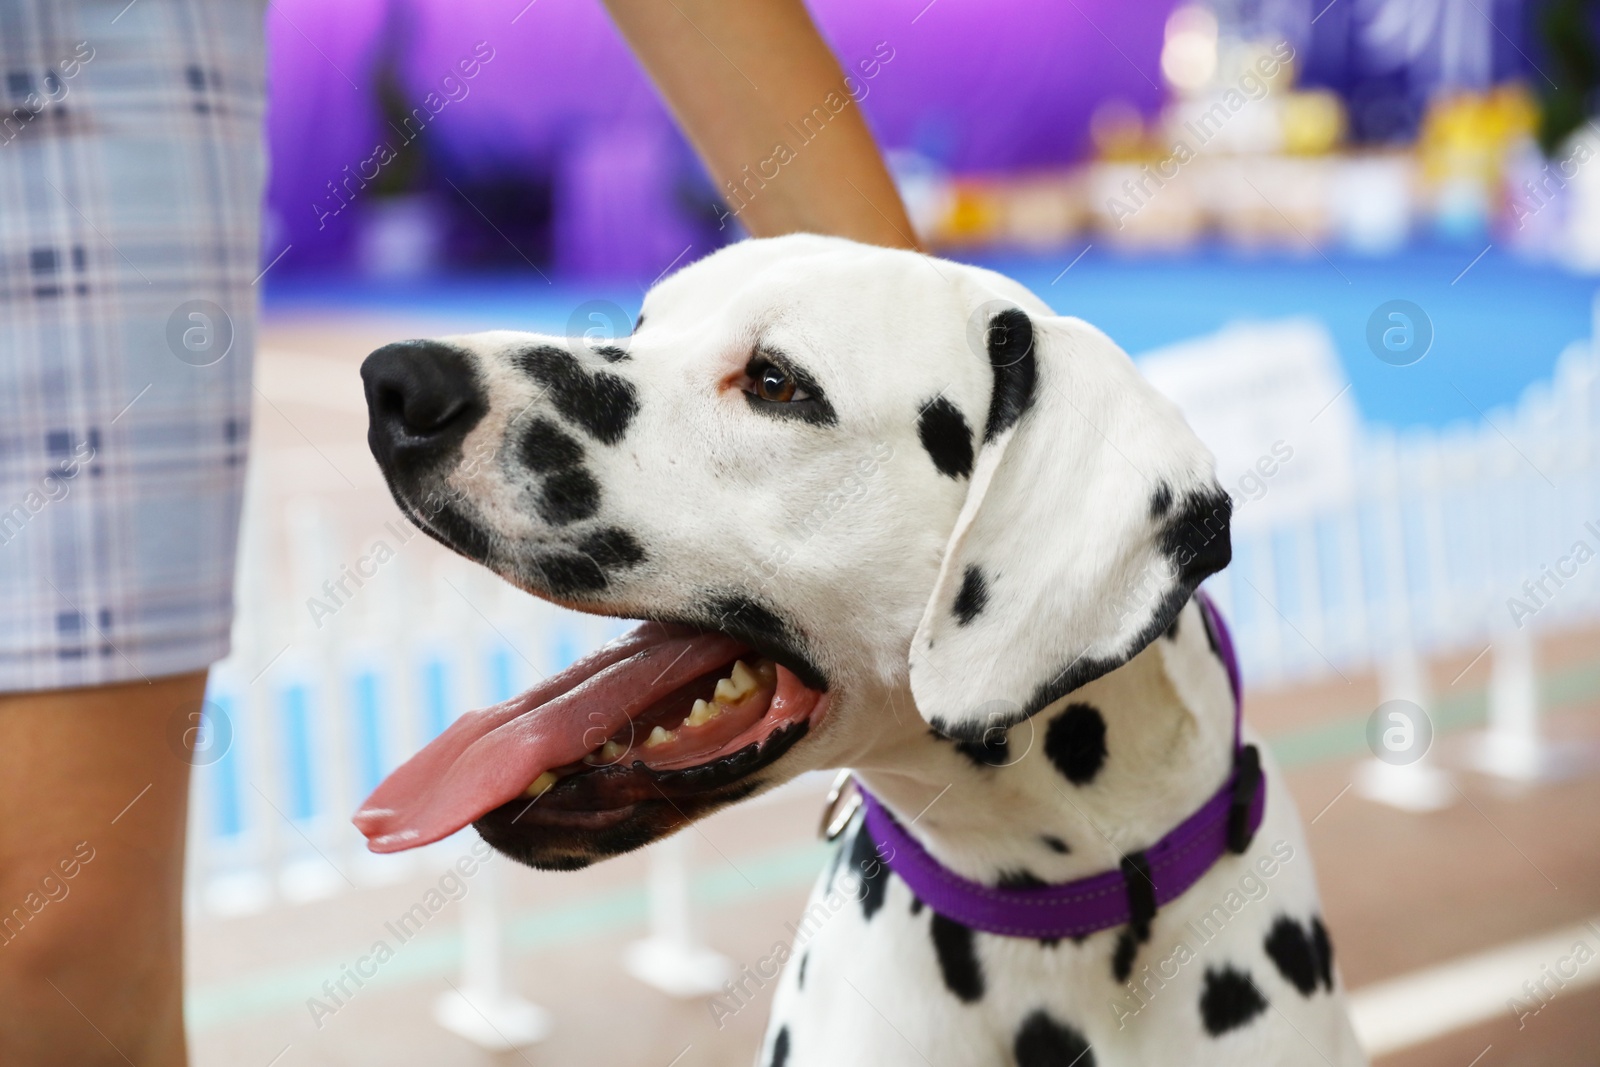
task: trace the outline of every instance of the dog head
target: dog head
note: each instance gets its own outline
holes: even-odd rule
[[[1132,657],[1169,624],[1200,581],[1229,562],[1229,499],[1216,484],[1210,453],[1108,338],[1082,321],[1058,316],[1017,283],[978,268],[831,238],[794,236],[738,243],[678,272],[648,292],[633,336],[609,346],[504,331],[387,346],[363,365],[371,418],[370,443],[398,503],[424,531],[533,594],[579,610],[651,621],[519,698],[464,717],[381,786],[356,819],[377,850],[431,842],[472,821],[493,845],[535,866],[572,867],[646,843],[701,815],[811,768],[846,765],[888,730],[888,703],[908,692],[929,725],[969,741],[1013,725]]]

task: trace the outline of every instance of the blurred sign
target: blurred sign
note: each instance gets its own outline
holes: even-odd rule
[[[1190,424],[1215,454],[1219,479],[1234,501],[1234,525],[1246,528],[1294,520],[1348,501],[1353,487],[1354,444],[1359,418],[1330,335],[1321,323],[1307,318],[1270,323],[1235,323],[1212,335],[1152,351],[1136,361],[1148,380],[1182,409]]]

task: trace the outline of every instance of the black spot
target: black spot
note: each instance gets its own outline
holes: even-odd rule
[[[1180,630],[1180,622],[1182,615],[1181,610],[1172,620],[1165,632],[1166,638],[1170,641],[1176,641]]]
[[[1173,501],[1173,496],[1170,486],[1164,481],[1160,481],[1152,497],[1150,505],[1150,514],[1152,519],[1158,519],[1166,515],[1170,509]]]
[[[920,914],[924,906],[924,902],[913,893],[910,909],[910,914],[914,916]]]
[[[972,432],[960,410],[946,398],[939,396],[929,401],[922,407],[918,422],[918,433],[923,446],[929,453],[937,470],[941,473],[952,478],[970,477],[974,459]]]
[[[709,596],[706,611],[701,620],[706,626],[723,632],[744,642],[761,654],[782,663],[807,687],[821,691],[829,689],[826,676],[808,657],[802,647],[802,635],[797,633],[779,616],[758,601],[739,594],[714,594]]]
[[[1057,769],[1073,784],[1080,786],[1090,783],[1098,774],[1107,756],[1105,722],[1099,711],[1091,705],[1073,702],[1051,721],[1046,733],[1045,753]]]
[[[539,514],[547,521],[557,526],[592,517],[599,509],[599,486],[588,472],[580,467],[556,472],[546,479],[538,503]]]
[[[598,346],[591,350],[609,363],[625,362],[631,358],[625,350],[615,346]]]
[[[628,567],[642,562],[646,557],[644,550],[629,532],[619,527],[605,527],[586,536],[579,544],[579,550],[590,557],[597,565],[604,569]]]
[[[1036,380],[1036,365],[1033,350],[1033,328],[1028,316],[1019,309],[1010,309],[994,316],[989,322],[987,343],[989,360],[994,370],[994,387],[983,439],[988,443],[1014,424],[1032,403]]]
[[[985,987],[984,976],[976,954],[974,930],[935,912],[929,926],[940,970],[947,988],[959,999],[968,1004],[983,998]]]
[[[1331,993],[1334,989],[1333,956],[1330,938],[1320,916],[1313,916],[1311,922],[1312,926],[1313,944],[1316,951],[1319,964],[1319,975],[1326,990]]]
[[[995,725],[1008,728],[1030,717],[1069,694],[1124,664],[1165,630],[1171,620],[1189,600],[1192,590],[1179,585],[1162,596],[1144,629],[1127,642],[1124,654],[1103,658],[1079,654],[1051,677],[1039,684],[1021,708],[1000,722],[994,714],[984,721],[947,723],[940,717],[931,715],[929,720],[941,733],[958,738],[976,738]]]
[[[415,518],[424,532],[446,546],[475,561],[486,562],[490,557],[492,544],[489,534],[475,522],[455,508],[454,504],[425,502],[421,508],[414,508],[396,493],[396,499],[404,510]]]
[[[1005,766],[1008,761],[1009,743],[1006,731],[999,728],[985,729],[981,736],[975,740],[958,740],[942,732],[935,726],[930,726],[929,736],[940,742],[950,742],[957,751],[978,766],[987,767]]]
[[[790,1038],[788,1028],[785,1026],[780,1028],[774,1040],[768,1067],[785,1067],[790,1053]]]
[[[738,630],[740,635],[758,636],[772,640],[787,639],[788,628],[784,621],[768,608],[755,600],[739,596],[721,596],[710,607],[719,625]]]
[[[1187,494],[1160,536],[1160,547],[1178,569],[1180,585],[1190,591],[1206,577],[1226,567],[1231,560],[1231,499],[1221,488],[1214,485],[1207,489]]]
[[[806,952],[801,955],[797,969],[797,989],[804,990],[807,967],[809,959],[809,952]]]
[[[1059,854],[1068,854],[1071,850],[1067,843],[1062,839],[1056,836],[1055,835],[1041,835],[1041,840],[1049,849]]]
[[[1214,1037],[1247,1024],[1267,1009],[1268,1005],[1248,975],[1226,965],[1220,969],[1207,968],[1199,1006],[1203,1023],[1208,1033]]]
[[[1281,974],[1305,996],[1309,996],[1315,991],[1318,981],[1318,971],[1316,954],[1309,935],[1299,922],[1280,915],[1271,928],[1264,943],[1265,951],[1275,964]]]
[[[571,553],[551,553],[534,557],[532,567],[540,583],[552,594],[566,596],[597,591],[606,588],[608,581],[601,568],[591,556]]]
[[[832,850],[832,854],[829,863],[826,884],[832,889],[840,867],[846,854],[846,850],[853,839],[853,836],[842,836]],[[853,818],[853,823],[847,823],[841,834],[851,834],[850,826],[859,823],[862,817],[859,811]]]
[[[1201,615],[1204,630],[1211,653],[1220,660],[1222,656],[1218,637],[1213,627],[1212,622],[1208,614],[1202,610]]]
[[[520,447],[520,456],[523,463],[530,470],[542,473],[578,466],[583,457],[583,449],[580,443],[550,420],[539,418],[532,421],[523,435]]]
[[[1070,693],[1126,663],[1134,655],[1163,633],[1189,600],[1195,587],[1206,577],[1228,565],[1231,559],[1229,532],[1231,501],[1220,488],[1213,486],[1206,491],[1188,494],[1159,536],[1159,548],[1173,561],[1178,580],[1160,596],[1141,630],[1129,638],[1120,652],[1106,658],[1078,654],[1055,674],[1039,684],[1020,710],[999,725],[1008,727],[1031,716]],[[954,737],[974,738],[994,723],[964,722],[947,725],[940,722],[934,723],[940,731]]]
[[[1128,981],[1140,946],[1150,940],[1152,923],[1157,911],[1157,902],[1148,859],[1142,850],[1123,855],[1119,866],[1123,875],[1130,914],[1128,925],[1120,931],[1114,952],[1112,964],[1114,978],[1119,984]]]
[[[875,844],[862,823],[857,826],[850,849],[849,862],[851,873],[861,881],[860,900],[865,920],[870,921],[883,905],[888,888],[889,868],[877,855]]]
[[[984,610],[988,601],[987,583],[980,568],[976,565],[969,564],[965,570],[963,580],[953,605],[953,610],[959,625],[966,626]]]
[[[1004,871],[999,874],[997,883],[999,888],[1008,889],[1023,889],[1042,888],[1049,884],[1026,869],[1021,869],[1013,871]]]
[[[1009,745],[1007,733],[1000,729],[993,729],[985,732],[984,736],[979,741],[955,741],[954,748],[974,763],[980,766],[995,767],[1007,765]]]
[[[1299,922],[1286,916],[1278,916],[1264,941],[1264,949],[1284,978],[1304,996],[1311,997],[1326,972],[1331,989],[1331,961],[1324,963],[1323,950],[1327,943],[1326,932],[1319,920],[1313,920],[1314,926],[1309,930]]]
[[[590,371],[570,352],[551,346],[536,346],[519,351],[512,356],[513,363],[535,380],[548,387],[552,402],[561,415],[604,443],[614,444],[621,440],[638,409],[637,392],[631,383],[615,374],[601,370]]]
[[[1086,1038],[1072,1027],[1059,1023],[1043,1010],[1038,1010],[1027,1016],[1014,1039],[1013,1054],[1016,1067],[1095,1067],[1096,1061]]]
[[[1127,981],[1131,973],[1141,942],[1134,931],[1125,928],[1119,932],[1113,955],[1112,966],[1114,979],[1120,984]]]

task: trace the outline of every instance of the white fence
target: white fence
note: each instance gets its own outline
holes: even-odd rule
[[[373,856],[349,821],[356,807],[387,772],[436,735],[460,712],[509,698],[625,629],[625,624],[566,612],[516,592],[473,564],[428,547],[427,538],[399,520],[342,529],[314,497],[291,499],[279,514],[264,515],[263,464],[257,464],[247,501],[234,654],[215,668],[207,697],[214,722],[198,746],[190,841],[193,902],[213,913],[246,913],[279,901],[301,901],[402,877],[415,867],[413,855]]]
[[[1233,565],[1208,583],[1234,630],[1245,676],[1253,682],[1280,683],[1368,666],[1407,646],[1421,654],[1481,650],[1492,638],[1514,628],[1582,625],[1600,618],[1600,366],[1587,344],[1574,344],[1562,355],[1552,381],[1531,386],[1514,408],[1492,411],[1474,425],[1405,434],[1366,431],[1355,443],[1353,493],[1338,508],[1235,535]]]
[[[408,856],[371,857],[349,822],[349,815],[382,775],[437,733],[459,711],[506,698],[620,631],[623,624],[570,614],[515,593],[477,567],[428,549],[424,537],[397,521],[372,529],[340,520],[328,505],[308,496],[273,506],[262,489],[263,463],[256,464],[247,512],[235,654],[215,671],[210,698],[233,737],[207,737],[197,770],[192,844],[193,902],[214,913],[246,911],[399,877],[412,868]],[[1472,427],[1404,435],[1367,434],[1357,443],[1353,494],[1338,509],[1236,535],[1234,565],[1209,583],[1235,631],[1247,680],[1277,683],[1358,669],[1405,647],[1422,654],[1479,649],[1514,624],[1509,600],[1526,605],[1522,624],[1542,628],[1592,623],[1600,614],[1600,369],[1587,344],[1567,350],[1552,381],[1530,389],[1513,410],[1498,410]]]

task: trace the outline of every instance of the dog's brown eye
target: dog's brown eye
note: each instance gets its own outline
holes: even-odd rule
[[[797,387],[792,377],[784,370],[772,364],[768,364],[758,370],[755,380],[755,391],[760,398],[772,402],[788,402],[792,400]]]
[[[750,391],[761,400],[776,403],[790,403],[809,399],[809,395],[799,387],[795,377],[789,371],[775,363],[763,360],[750,367],[747,372],[751,380]]]

